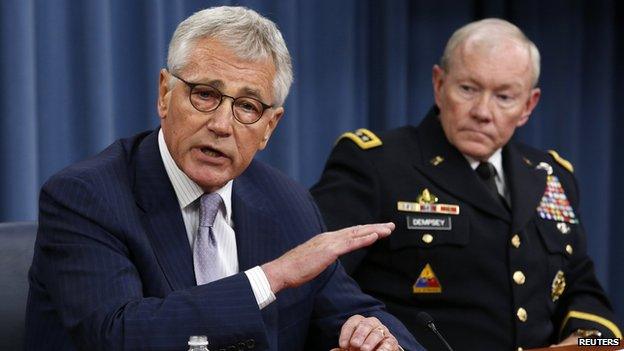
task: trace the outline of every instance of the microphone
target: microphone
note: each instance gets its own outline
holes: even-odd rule
[[[454,350],[451,347],[442,335],[440,334],[435,325],[432,317],[427,313],[423,311],[422,311],[418,313],[417,318],[434,333],[445,346],[447,350],[452,351]]]

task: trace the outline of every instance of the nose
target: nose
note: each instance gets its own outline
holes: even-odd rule
[[[206,122],[206,127],[218,137],[226,137],[231,135],[232,129],[232,120],[234,119],[232,107],[233,102],[232,98],[224,96],[222,101],[216,110],[212,111],[210,116]]]
[[[489,122],[492,118],[492,113],[490,104],[492,97],[490,93],[486,92],[480,94],[478,98],[474,100],[474,102],[470,111],[471,115],[478,120],[484,122]]]

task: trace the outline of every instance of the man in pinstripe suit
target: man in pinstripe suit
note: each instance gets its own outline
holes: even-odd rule
[[[401,323],[384,311],[382,304],[361,292],[336,261],[339,255],[370,244],[394,230],[393,223],[366,225],[325,233],[322,220],[308,192],[271,167],[252,159],[257,151],[263,149],[284,112],[282,105],[292,81],[290,57],[280,33],[272,22],[245,8],[220,7],[197,12],[178,26],[169,47],[168,68],[161,71],[158,104],[162,128],[118,141],[98,155],[59,172],[43,186],[40,199],[40,225],[30,277],[31,286],[27,315],[27,349],[182,350],[189,335],[208,335],[211,350],[273,350],[326,349],[337,345],[352,350],[392,350],[421,348]],[[207,226],[210,237],[200,245],[200,234]],[[213,216],[208,226],[203,225],[206,216]],[[209,198],[214,200],[209,207],[204,200]]]

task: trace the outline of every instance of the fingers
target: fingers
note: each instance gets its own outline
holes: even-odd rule
[[[386,336],[383,340],[376,348],[370,350],[383,351],[393,351],[400,350],[398,343],[398,342],[395,337],[390,337]],[[363,347],[362,350],[364,350]]]
[[[347,235],[352,238],[356,238],[365,236],[369,235],[373,233],[377,233],[381,237],[387,236],[394,230],[395,226],[393,222],[386,223],[376,223],[372,224],[360,225],[349,227],[339,231],[346,231],[350,234]]]
[[[342,229],[328,234],[338,238],[338,245],[339,255],[341,255],[370,245],[380,238],[386,237],[391,234],[395,227],[394,223],[391,222],[387,223],[380,223],[354,226]]]
[[[370,330],[360,348],[363,351],[379,350],[379,348],[375,348],[382,342],[382,340],[386,339],[387,334],[389,334],[384,327],[380,326],[374,328]]]
[[[375,317],[366,318],[356,315],[348,319],[342,327],[339,341],[339,345],[341,349],[369,351],[375,350],[382,351],[393,351],[398,349],[398,342],[385,326]]]
[[[339,338],[339,344],[340,348],[344,349],[348,349],[349,345],[350,345],[350,341],[354,332],[361,320],[366,319],[360,315],[355,315],[351,317],[343,324]]]

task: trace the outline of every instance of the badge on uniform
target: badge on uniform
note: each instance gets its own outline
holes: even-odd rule
[[[553,302],[556,302],[563,293],[565,289],[566,285],[565,275],[564,275],[563,271],[559,270],[556,274],[553,280],[551,287],[551,297]]]
[[[537,210],[539,216],[544,219],[552,220],[564,223],[577,224],[579,222],[569,202],[562,186],[557,176],[553,174],[552,167],[547,162],[542,162],[535,168],[545,170],[547,173],[547,181],[546,188]],[[559,230],[563,232],[566,228],[559,228]]]
[[[556,225],[558,229],[562,234],[567,234],[569,233],[571,229],[569,225],[567,223],[563,222],[560,222]]]
[[[437,196],[431,194],[428,189],[424,189],[417,198],[417,202],[397,201],[397,207],[398,211],[416,213],[412,215],[406,215],[407,225],[408,229],[417,230],[452,230],[452,222],[451,215],[458,215],[460,209],[458,205],[446,204],[439,204]]]
[[[439,204],[437,196],[431,193],[428,189],[424,189],[417,198],[417,202],[397,201],[397,211],[416,213],[407,215],[406,214],[407,228],[411,230],[452,230],[452,220],[450,215],[459,215],[459,206],[450,204]]]
[[[414,294],[421,293],[442,293],[442,288],[438,280],[429,263],[427,263],[421,272],[418,278],[414,284],[412,288]]]

